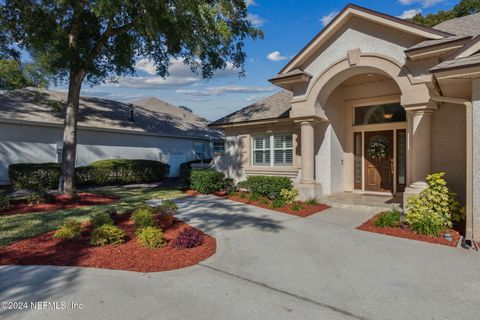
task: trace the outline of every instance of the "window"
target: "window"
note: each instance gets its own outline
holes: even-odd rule
[[[391,104],[385,104],[372,106],[354,107],[354,125],[359,125],[378,124],[383,123],[402,122],[406,122],[406,113],[403,107],[398,103]]]
[[[271,165],[271,155],[270,140],[270,136],[258,136],[254,138],[253,143],[253,164],[256,165]]]
[[[225,142],[222,140],[218,140],[213,142],[213,150],[215,154],[224,154],[225,152]]]
[[[293,154],[292,139],[292,135],[274,135],[274,164],[283,166],[287,165],[291,165],[293,162]]]
[[[252,156],[253,160],[252,162],[254,166],[288,166],[293,164],[293,149],[292,134],[278,134],[276,135],[269,135],[257,136],[253,138]]]
[[[206,155],[205,150],[205,142],[194,141],[194,145],[193,145],[196,158],[199,159],[205,159]]]

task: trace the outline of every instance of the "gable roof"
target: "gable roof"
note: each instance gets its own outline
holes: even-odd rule
[[[143,107],[111,100],[89,97],[81,97],[78,127],[117,130],[127,132],[149,134],[164,136],[202,139],[217,138],[223,138],[221,131],[207,128],[208,121],[193,114],[187,115],[177,111],[177,109],[183,110],[168,104],[164,109],[156,111]],[[64,107],[67,100],[67,93],[29,88],[0,94],[0,121],[9,122],[34,123],[46,125],[62,126],[65,112]],[[133,109],[133,121],[131,121],[132,111]]]
[[[475,13],[477,14],[473,14],[461,17],[448,20],[441,23],[433,27],[434,29],[453,34],[457,35],[470,36],[476,36],[480,34],[480,13]]]
[[[209,124],[209,126],[219,126],[229,124],[248,122],[254,121],[287,118],[289,117],[291,106],[290,102],[291,102],[293,95],[290,91],[283,90],[275,94],[241,109]]]
[[[348,4],[335,18],[296,55],[295,55],[279,73],[282,74],[299,67],[302,61],[309,57],[310,54],[332,35],[342,22],[343,21],[348,19],[352,16],[360,17],[367,20],[374,21],[381,24],[388,25],[396,29],[409,33],[418,35],[418,36],[429,40],[440,39],[452,36],[453,34],[440,30],[422,26],[413,22],[385,14],[356,5],[352,4]]]

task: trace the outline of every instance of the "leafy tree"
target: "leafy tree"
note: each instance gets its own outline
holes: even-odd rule
[[[22,64],[19,60],[0,59],[0,90],[11,90],[23,88],[31,86],[32,87],[45,87],[49,84],[46,76],[39,67],[32,63]]]
[[[248,37],[255,38],[262,35],[247,18],[247,8],[245,0],[63,0],[5,0],[0,6],[0,30],[7,30],[18,45],[32,53],[49,74],[54,75],[57,80],[68,81],[68,94],[65,119],[61,176],[59,184],[59,191],[74,196],[74,169],[76,154],[78,110],[81,87],[84,81],[95,84],[123,75],[134,73],[135,61],[139,58],[145,58],[154,62],[159,76],[167,77],[170,58],[180,58],[196,72],[201,73],[203,77],[211,77],[215,70],[225,68],[228,61],[242,71],[245,58],[244,42]]]
[[[411,18],[411,21],[415,22],[428,27],[432,27],[438,24],[447,20],[472,14],[480,12],[480,0],[462,0],[452,9],[446,11],[442,10],[435,14],[429,14],[425,16],[418,14]]]
[[[2,59],[0,62],[0,90],[12,90],[27,87],[28,85],[28,80],[24,75],[21,68],[20,62],[15,60],[6,60]]]

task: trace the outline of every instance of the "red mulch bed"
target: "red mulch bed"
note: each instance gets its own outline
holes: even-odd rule
[[[127,238],[125,243],[117,245],[109,245],[102,247],[89,247],[91,229],[89,225],[84,226],[84,231],[81,238],[77,240],[59,240],[52,237],[55,232],[49,232],[32,238],[19,241],[6,247],[0,248],[0,265],[41,265],[74,266],[133,271],[140,272],[156,272],[177,269],[195,265],[213,255],[216,251],[216,239],[203,233],[203,245],[189,249],[178,249],[174,247],[175,239],[182,230],[192,227],[176,219],[173,226],[164,231],[164,237],[169,243],[162,248],[152,249],[143,246],[136,240],[134,224],[128,220],[129,215],[119,217],[116,224],[126,232]]]
[[[118,200],[119,197],[88,193],[78,193],[78,198],[72,199],[63,195],[55,195],[55,200],[53,203],[49,203],[34,205],[29,204],[26,200],[17,200],[12,201],[9,209],[0,211],[0,216],[5,215],[11,215],[24,213],[28,213],[52,211],[64,209],[71,209],[85,206],[100,205],[110,204]]]
[[[296,202],[302,206],[302,210],[292,210],[291,205],[279,208],[272,208],[271,206],[263,204],[259,201],[250,201],[247,194],[246,198],[241,198],[238,193],[232,194],[234,195],[229,195],[224,192],[216,192],[215,195],[223,198],[242,203],[251,205],[262,208],[269,209],[275,211],[292,215],[300,217],[307,217],[311,215],[315,214],[330,208],[330,207],[324,204],[320,203],[314,205],[310,205],[302,202]]]
[[[461,237],[461,235],[455,230],[450,229],[446,231],[452,236],[452,241],[448,241],[448,240],[444,238],[444,233],[442,233],[440,237],[431,237],[419,234],[409,229],[408,226],[392,228],[384,228],[375,226],[374,221],[383,213],[379,213],[358,227],[357,229],[370,232],[383,234],[391,236],[421,241],[449,246],[456,247]]]

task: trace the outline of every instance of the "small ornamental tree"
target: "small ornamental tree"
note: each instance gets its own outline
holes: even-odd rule
[[[121,75],[134,74],[136,60],[142,58],[152,60],[159,76],[168,77],[168,68],[171,58],[181,59],[195,71],[200,73],[204,77],[211,77],[215,70],[226,68],[228,61],[242,72],[245,58],[244,42],[248,37],[255,38],[261,36],[261,32],[255,28],[247,18],[247,6],[245,0],[98,0],[94,1],[80,0],[6,0],[0,3],[0,30],[11,37],[19,47],[28,50],[45,69],[58,80],[68,81],[68,96],[66,105],[61,173],[58,191],[74,195],[74,168],[76,155],[77,131],[80,91],[84,81],[96,84]]]

